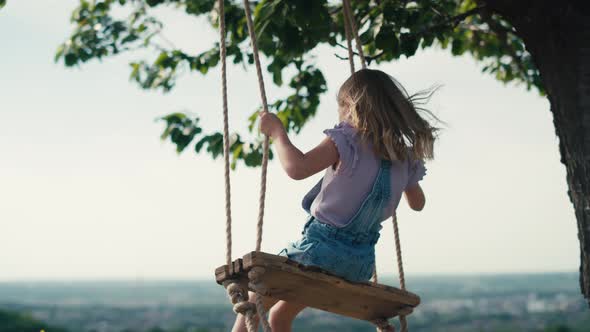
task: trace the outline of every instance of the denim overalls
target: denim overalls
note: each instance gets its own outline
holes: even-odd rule
[[[391,187],[390,176],[391,162],[383,159],[371,191],[366,198],[357,212],[346,226],[339,228],[319,221],[312,216],[309,217],[302,233],[303,237],[282,250],[279,255],[283,255],[306,266],[314,266],[353,282],[367,281],[371,278],[375,265],[375,252],[374,248],[380,235],[381,223],[381,217],[391,198]],[[303,201],[303,207],[308,213],[311,204],[321,189],[321,180],[305,197]]]

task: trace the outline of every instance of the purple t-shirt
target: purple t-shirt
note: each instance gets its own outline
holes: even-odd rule
[[[382,162],[374,153],[370,144],[363,141],[355,128],[346,122],[342,122],[331,129],[323,131],[335,144],[339,153],[340,163],[336,170],[331,167],[327,169],[322,182],[321,190],[311,205],[310,213],[320,221],[339,227],[343,227],[352,219],[371,190]],[[381,222],[392,215],[398,205],[404,190],[417,184],[426,173],[423,161],[408,158],[404,161],[392,161],[391,173],[391,191],[392,197],[387,209],[382,212]]]

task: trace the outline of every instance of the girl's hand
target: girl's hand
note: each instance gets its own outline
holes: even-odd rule
[[[278,117],[274,114],[269,112],[267,113],[261,112],[259,116],[260,116],[260,131],[266,135],[267,135],[274,139],[280,136],[285,133],[285,130],[282,123]]]

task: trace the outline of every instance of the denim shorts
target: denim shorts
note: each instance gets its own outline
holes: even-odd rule
[[[361,242],[357,234],[347,233],[346,231],[319,221],[313,217],[309,217],[302,233],[302,238],[295,242],[291,243],[278,254],[290,259],[306,266],[318,267],[329,273],[353,282],[364,282],[369,280],[372,276],[375,265],[375,254],[374,247],[377,239],[367,241],[365,236]]]

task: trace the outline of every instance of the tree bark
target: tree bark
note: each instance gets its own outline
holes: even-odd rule
[[[479,0],[493,12],[500,14],[514,26],[518,34],[524,41],[527,49],[531,54],[539,71],[551,105],[556,133],[559,138],[559,147],[562,163],[566,166],[567,174],[568,193],[575,210],[580,244],[580,285],[582,293],[590,305],[590,5],[590,1],[510,0]]]

